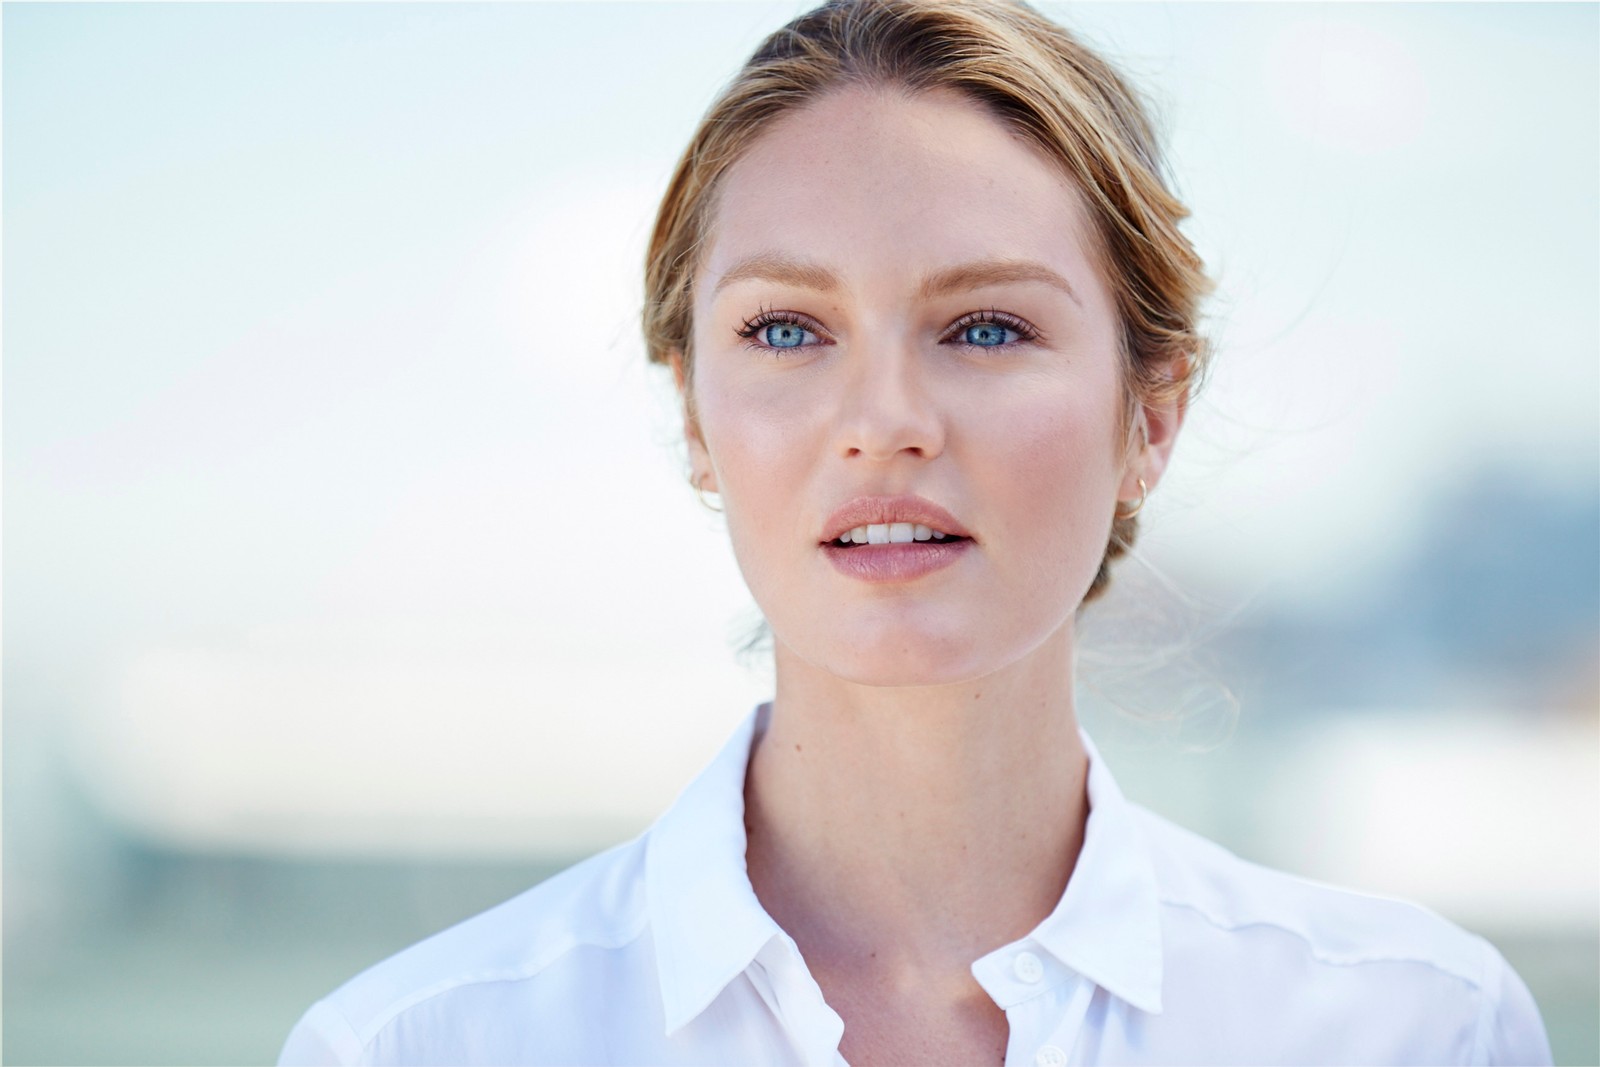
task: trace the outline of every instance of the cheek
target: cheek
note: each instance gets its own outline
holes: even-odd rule
[[[731,479],[730,492],[744,490],[759,493],[773,474],[803,459],[812,434],[804,406],[796,404],[793,396],[784,396],[781,392],[729,386],[719,382],[712,384],[700,397],[701,428],[712,460],[720,476]]]
[[[755,388],[730,388],[724,383],[712,383],[699,399],[701,429],[722,496],[730,536],[742,560],[765,546],[803,542],[808,533],[794,529],[809,469],[824,446],[815,408],[796,404],[794,396]]]
[[[1030,550],[1006,555],[1038,573],[1041,581],[1060,582],[1064,574],[1078,576],[1087,566],[1091,576],[1104,551],[1121,468],[1117,465],[1115,411],[1098,390],[1086,391],[1060,388],[1035,391],[1027,399],[979,421],[974,451],[984,469],[982,475],[996,534]]]

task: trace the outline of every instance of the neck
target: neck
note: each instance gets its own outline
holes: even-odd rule
[[[871,972],[898,987],[943,982],[955,989],[970,981],[970,962],[1025,935],[1055,908],[1076,862],[1087,814],[1086,759],[1072,703],[1072,648],[1070,625],[1019,663],[971,682],[927,687],[861,686],[816,668],[776,645],[778,686],[766,731],[756,742],[746,779],[747,864],[757,897],[798,946],[814,971]]]

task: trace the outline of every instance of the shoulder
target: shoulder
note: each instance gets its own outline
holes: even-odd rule
[[[567,963],[590,949],[621,949],[636,941],[646,930],[648,915],[644,895],[645,838],[641,836],[606,850],[565,869],[515,897],[418,942],[356,975],[311,1007],[296,1026],[284,1048],[280,1064],[372,1062],[374,1042],[408,1018],[442,1012],[460,1013],[465,1005],[498,1003],[511,996],[523,1004],[571,1000],[583,991],[563,988],[575,982]]]
[[[1218,930],[1232,931],[1257,926],[1271,927],[1295,938],[1312,958],[1328,964],[1349,965],[1378,960],[1423,962],[1465,982],[1480,983],[1483,969],[1482,940],[1429,909],[1411,901],[1316,882],[1245,860],[1224,847],[1134,804],[1137,822],[1147,839],[1164,907],[1186,910]]]
[[[1331,1027],[1361,1019],[1368,1039],[1384,1041],[1384,1019],[1392,1020],[1395,1043],[1420,1041],[1416,1019],[1428,1018],[1450,1032],[1452,1061],[1549,1063],[1550,1053],[1538,1010],[1521,979],[1490,942],[1418,903],[1310,880],[1245,860],[1222,846],[1134,804],[1135,820],[1146,840],[1157,881],[1169,961],[1180,980],[1186,973],[1201,983],[1234,970],[1258,976],[1262,995],[1303,1029],[1317,1024],[1306,1013],[1325,1014],[1338,1004],[1353,1017],[1320,1020]],[[1397,1062],[1410,1062],[1396,1044],[1373,1050]]]

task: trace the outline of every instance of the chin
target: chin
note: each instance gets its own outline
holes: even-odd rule
[[[1003,665],[1006,658],[996,649],[975,646],[969,633],[934,636],[919,634],[881,632],[866,640],[851,640],[844,633],[834,634],[813,646],[818,655],[810,661],[837,677],[856,684],[883,687],[935,686],[967,682],[984,676]]]

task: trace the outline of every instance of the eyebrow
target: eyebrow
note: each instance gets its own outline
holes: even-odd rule
[[[924,276],[918,288],[919,299],[930,300],[982,286],[1036,280],[1061,290],[1082,307],[1082,301],[1065,277],[1050,267],[1033,260],[988,258],[936,270]],[[747,280],[758,279],[823,292],[833,292],[843,287],[836,273],[820,265],[778,253],[761,253],[742,260],[722,274],[712,291],[713,297],[728,285]]]

